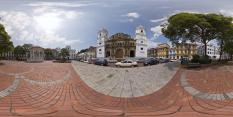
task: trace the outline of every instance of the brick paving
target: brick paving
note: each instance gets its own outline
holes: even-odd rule
[[[17,116],[34,117],[118,117],[152,117],[156,116],[177,117],[213,117],[211,116],[218,117],[233,116],[233,104],[232,99],[227,95],[232,91],[231,84],[227,85],[227,80],[231,80],[233,74],[232,70],[233,66],[225,66],[217,69],[211,68],[196,70],[187,70],[180,68],[166,84],[154,92],[147,95],[136,97],[114,97],[98,92],[89,86],[82,80],[73,67],[72,64],[63,64],[47,62],[41,63],[29,63],[4,61],[5,65],[0,65],[0,74],[1,78],[9,79],[13,77],[14,80],[11,80],[9,84],[2,82],[0,84],[7,84],[6,88],[0,89],[0,93],[8,88],[9,90],[7,95],[0,97],[0,116],[9,117]],[[186,87],[191,87],[200,92],[212,94],[224,94],[224,98],[220,97],[220,101],[214,98],[208,98],[204,96],[193,95],[194,91]],[[202,74],[209,71],[208,75]],[[206,83],[201,84],[204,79]],[[215,96],[218,99],[219,96]]]

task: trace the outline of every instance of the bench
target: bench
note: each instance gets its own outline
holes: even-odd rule
[[[199,63],[188,63],[187,66],[189,68],[196,68],[201,67],[201,64]]]

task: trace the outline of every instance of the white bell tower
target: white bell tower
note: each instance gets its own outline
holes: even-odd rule
[[[97,44],[96,48],[97,46],[96,50],[97,58],[104,58],[105,56],[105,42],[108,38],[108,31],[104,28],[102,29],[98,32],[97,40]]]
[[[148,46],[147,48],[148,43],[145,30],[143,26],[141,26],[141,25],[137,27],[135,32],[136,38],[135,36],[136,44],[136,57],[147,57],[147,50]]]

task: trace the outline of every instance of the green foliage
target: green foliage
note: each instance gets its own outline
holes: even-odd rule
[[[192,58],[191,62],[194,63],[199,63],[200,56],[196,54],[192,56]]]
[[[62,48],[61,51],[60,55],[61,55],[63,59],[69,56],[69,50],[65,48]]]
[[[22,56],[26,54],[26,52],[24,48],[22,47],[24,46],[17,46],[14,48],[14,53],[17,61],[18,60],[22,60]]]
[[[13,48],[13,44],[10,40],[10,37],[6,31],[5,30],[4,26],[1,24],[0,25],[0,53],[5,52],[12,51],[14,47]]]
[[[83,53],[88,51],[88,49],[83,49],[79,51],[79,53]]]
[[[212,60],[210,58],[208,55],[204,55],[200,57],[199,62],[201,64],[210,64]]]
[[[54,59],[54,57],[52,49],[48,48],[44,50],[45,55],[45,59],[48,60]]]
[[[27,53],[29,50],[33,45],[31,44],[25,44],[22,46]]]
[[[194,42],[201,42],[205,47],[205,54],[206,56],[206,51],[207,43],[212,40],[215,39],[222,39],[225,33],[225,31],[229,30],[229,26],[232,25],[232,18],[230,17],[226,17],[222,15],[218,14],[206,14],[188,13],[180,13],[170,17],[167,24],[163,25],[162,31],[165,36],[165,37],[169,38],[171,42],[176,43],[189,41]]]
[[[14,49],[14,54],[25,54],[26,51],[25,50],[22,46],[16,46]]]
[[[224,51],[228,53],[231,57],[232,60],[233,50],[233,24],[230,29],[231,30],[226,31],[224,37],[225,35],[223,42],[224,40],[223,51]]]
[[[206,64],[210,64],[212,61],[208,55],[198,56],[200,55],[193,55],[193,57],[191,61],[191,63],[195,63]]]

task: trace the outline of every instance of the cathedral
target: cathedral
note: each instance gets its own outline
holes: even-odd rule
[[[108,58],[112,59],[121,60],[130,57],[138,58],[142,58],[147,57],[147,39],[145,30],[143,26],[138,26],[135,31],[135,37],[131,37],[130,35],[122,33],[117,33],[109,37],[108,35],[108,31],[105,29],[104,28],[102,29],[98,32],[96,52],[97,56],[97,58]]]

